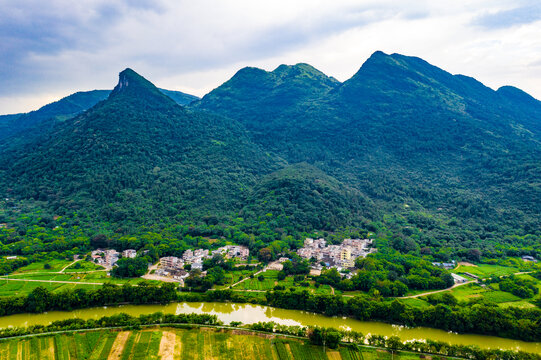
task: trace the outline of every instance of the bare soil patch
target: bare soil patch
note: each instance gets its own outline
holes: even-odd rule
[[[160,356],[162,360],[174,360],[174,356],[176,340],[176,334],[172,332],[167,331],[167,332],[164,331],[161,339],[159,351],[158,355]]]
[[[108,357],[108,360],[116,360],[120,359],[126,343],[129,337],[131,332],[126,331],[124,332],[120,332],[117,336],[112,346],[111,351]]]
[[[479,266],[476,265],[468,262],[460,261],[462,262],[458,262],[458,265],[466,266],[477,267]]]

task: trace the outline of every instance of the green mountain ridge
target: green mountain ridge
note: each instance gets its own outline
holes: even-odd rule
[[[8,137],[27,131],[35,133],[43,132],[52,127],[57,123],[75,116],[92,107],[109,96],[111,90],[94,90],[77,92],[52,103],[46,105],[37,110],[27,113],[4,115],[0,115],[0,142]],[[177,91],[161,89],[159,90],[180,105],[186,105],[199,99],[198,97]]]
[[[255,142],[292,163],[306,161],[368,196],[404,226],[418,226],[424,222],[433,223],[429,232],[415,235],[425,243],[441,240],[458,247],[472,239],[491,238],[496,240],[505,233],[539,233],[541,229],[539,202],[541,198],[539,159],[541,155],[539,131],[541,106],[538,101],[521,92],[519,96],[505,87],[496,92],[470,77],[450,74],[418,58],[375,52],[351,79],[309,98],[297,98],[293,105],[284,86],[272,88],[275,99],[285,98],[283,107],[257,102],[268,94],[254,92],[256,79],[244,78],[242,84],[232,88],[229,82],[208,94],[192,106],[233,118],[244,123]],[[453,219],[459,219],[459,229],[448,229],[447,223],[458,223]],[[420,211],[427,220],[417,219]],[[250,96],[245,96],[246,88],[251,90]]]
[[[449,252],[481,247],[492,254],[501,251],[501,247],[520,243],[523,249],[538,249],[541,232],[541,124],[541,103],[519,89],[505,86],[495,91],[470,77],[451,74],[419,58],[375,52],[351,79],[341,83],[307,64],[283,65],[270,72],[255,68],[242,68],[228,81],[191,105],[182,107],[130,68],[120,73],[118,84],[106,99],[77,116],[56,123],[35,137],[13,136],[9,147],[0,148],[0,194],[30,202],[54,215],[81,212],[112,224],[142,224],[150,226],[166,222],[195,223],[224,227],[233,222],[266,241],[251,241],[259,250],[265,243],[299,231],[353,229],[377,232],[385,228],[417,250],[421,248],[440,249],[439,259],[447,259]]]
[[[375,217],[377,213],[374,208],[374,204],[357,190],[344,184],[315,167],[305,162],[288,166],[263,177],[255,187],[253,193],[248,199],[248,205],[244,207],[240,214],[244,215],[252,212],[264,218],[267,214],[276,219],[276,226],[285,227],[294,222],[308,231],[312,229],[330,229],[337,228],[346,224],[359,225]]]
[[[47,136],[9,156],[5,156],[0,160],[1,167],[6,173],[4,185],[12,188],[14,193],[22,197],[45,201],[58,213],[82,209],[96,213],[112,221],[120,221],[129,218],[153,222],[157,216],[172,215],[204,209],[219,208],[223,211],[238,207],[246,187],[254,183],[257,175],[274,169],[269,157],[247,139],[241,126],[235,122],[215,116],[196,114],[182,108],[148,81],[128,68],[119,74],[119,83],[106,99],[85,112],[56,126]]]

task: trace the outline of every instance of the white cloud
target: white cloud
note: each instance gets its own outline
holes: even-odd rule
[[[541,67],[532,65],[540,61],[541,47],[541,24],[533,14],[521,21],[521,9],[533,6],[529,1],[492,0],[443,2],[417,1],[330,1],[316,0],[286,1],[252,1],[246,0],[220,1],[203,0],[199,1],[127,1],[86,0],[75,2],[64,0],[49,1],[25,0],[10,2],[0,0],[0,51],[4,54],[0,60],[0,113],[27,111],[41,106],[53,96],[71,91],[114,87],[116,74],[126,67],[131,67],[160,86],[190,92],[200,96],[219,85],[243,66],[256,66],[271,70],[283,63],[307,62],[340,80],[345,80],[356,72],[366,58],[376,50],[418,56],[448,71],[472,76],[492,87],[510,84],[520,87],[541,99]],[[507,21],[505,26],[498,26],[498,18]]]

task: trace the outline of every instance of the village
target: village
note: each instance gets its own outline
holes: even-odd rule
[[[360,257],[364,257],[370,253],[374,253],[378,250],[372,247],[372,239],[345,239],[340,245],[327,245],[326,240],[322,238],[316,239],[306,238],[304,242],[304,247],[297,250],[297,254],[301,257],[308,260],[314,258],[317,262],[311,267],[315,272],[320,271],[324,266],[328,268],[336,268],[340,271],[344,269],[355,268],[355,260]]]
[[[149,273],[142,277],[146,279],[176,282],[183,287],[184,281],[189,275],[190,270],[200,270],[204,277],[203,262],[218,254],[227,259],[235,259],[239,261],[246,261],[251,253],[246,246],[232,245],[226,245],[215,250],[201,249],[189,249],[183,252],[182,257],[169,256],[160,258],[158,264],[149,266]],[[377,251],[372,245],[372,239],[346,239],[339,245],[327,245],[326,240],[322,238],[316,239],[306,238],[303,247],[297,250],[297,254],[302,258],[309,260],[314,258],[316,262],[311,266],[311,273],[315,275],[320,273],[323,268],[336,268],[340,271],[354,268],[356,259]],[[98,249],[91,252],[91,258],[93,262],[110,270],[114,267],[120,258],[137,258],[137,250],[129,249],[120,252],[114,249]],[[281,268],[280,264],[289,259],[282,256],[274,265]],[[273,264],[269,263],[269,269],[273,268]]]
[[[91,252],[91,258],[93,262],[104,267],[109,270],[115,266],[119,259],[120,255],[124,258],[135,258],[137,255],[137,251],[134,249],[129,249],[125,250],[120,253],[114,249],[96,249]]]
[[[189,275],[189,270],[198,270],[202,271],[202,275],[206,275],[203,271],[203,260],[211,258],[216,255],[221,255],[226,259],[236,259],[242,261],[246,261],[249,256],[249,250],[246,246],[227,245],[212,251],[205,249],[186,250],[183,254],[182,258],[170,256],[160,258],[159,265],[154,274],[146,276],[144,278],[179,282],[181,287],[184,283],[184,279]]]

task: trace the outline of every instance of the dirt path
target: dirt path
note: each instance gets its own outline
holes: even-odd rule
[[[144,275],[150,275],[152,271],[153,270],[157,270],[160,263],[158,262],[154,264],[149,267],[147,273]]]
[[[176,343],[176,334],[172,332],[164,331],[162,335],[158,356],[160,356],[162,360],[174,360],[175,347]]]
[[[467,262],[463,261],[461,261],[456,264],[460,266],[462,265],[463,266],[478,267],[477,265]]]
[[[529,271],[525,272],[519,272],[512,274],[514,275],[518,275],[527,274],[534,273],[534,271]],[[499,276],[502,277],[504,276]]]
[[[414,295],[402,297],[397,297],[400,299],[416,298],[419,297],[437,293],[448,291],[453,289],[454,288],[468,284],[477,282],[477,280],[472,280],[463,283],[455,284],[452,286],[448,288],[439,290],[432,291]]]
[[[232,288],[241,283],[249,279],[251,277],[246,277],[236,283],[232,284],[231,286]],[[267,267],[264,267],[263,269],[253,274],[254,278],[261,273],[267,270]]]
[[[117,336],[112,346],[111,351],[108,357],[108,360],[116,360],[120,359],[121,356],[124,349],[124,347],[130,335],[130,332],[125,331],[127,332],[120,332]]]
[[[1,276],[0,281],[5,281],[3,280],[10,281],[22,281],[33,282],[52,283],[73,284],[94,285],[104,285],[104,283],[96,283],[84,282],[70,281],[50,280],[46,280],[26,279],[16,279],[10,278],[2,277]],[[117,284],[116,285],[120,286],[123,284]]]
[[[66,266],[57,273],[62,273],[68,268],[77,262],[83,260],[81,259],[77,260],[76,260],[71,263],[70,264]]]

